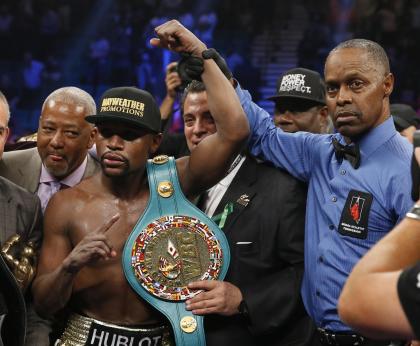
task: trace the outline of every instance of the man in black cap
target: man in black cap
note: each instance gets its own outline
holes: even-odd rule
[[[396,129],[400,134],[408,139],[413,144],[413,136],[420,122],[420,119],[413,108],[409,105],[403,104],[390,104],[390,111],[392,115]]]
[[[102,168],[101,172],[74,187],[61,191],[53,196],[46,210],[45,216],[44,241],[42,248],[38,274],[33,285],[35,304],[40,313],[53,314],[65,306],[70,307],[76,313],[71,316],[63,335],[56,345],[103,345],[112,340],[128,340],[126,334],[135,331],[138,344],[159,345],[163,344],[168,333],[163,316],[136,295],[124,275],[121,264],[123,247],[128,236],[145,209],[150,195],[146,171],[146,161],[156,150],[160,142],[160,111],[149,92],[129,87],[109,89],[103,96],[97,114],[85,118],[98,127],[97,149]],[[249,132],[248,124],[233,87],[220,71],[212,59],[205,59],[202,79],[208,89],[208,104],[218,128],[217,132],[201,142],[190,156],[177,159],[176,166],[180,184],[185,195],[194,196],[214,184],[224,176],[233,158],[239,151]],[[154,29],[158,37],[151,40],[151,44],[200,57],[207,49],[203,43],[177,21],[170,21]],[[92,325],[103,325],[104,321],[113,333],[95,334]]]
[[[278,80],[277,94],[268,98],[275,102],[275,107],[273,120],[276,126],[280,127],[284,132],[292,132],[303,131],[315,133],[327,133],[329,129],[329,123],[328,112],[325,100],[325,84],[319,73],[315,71],[303,68],[294,68],[285,72]]]

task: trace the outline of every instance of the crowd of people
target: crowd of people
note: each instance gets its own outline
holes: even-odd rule
[[[279,76],[276,94],[269,98],[275,105],[274,115],[259,107],[223,58],[214,48],[204,32],[202,39],[175,19],[156,25],[150,44],[157,50],[184,55],[182,62],[168,62],[162,79],[167,88],[159,108],[146,83],[143,88],[120,86],[105,90],[97,106],[91,94],[81,88],[61,86],[47,95],[41,107],[38,130],[26,149],[3,152],[9,133],[10,112],[8,99],[0,92],[0,216],[0,275],[0,345],[201,345],[366,345],[404,345],[420,338],[418,289],[420,273],[417,245],[420,207],[413,199],[413,167],[420,162],[420,152],[413,150],[412,141],[419,119],[411,105],[390,103],[395,81],[386,50],[377,42],[366,39],[343,40],[326,54],[324,76],[304,65],[293,68]],[[205,250],[163,232],[144,244],[139,239],[130,244],[131,234],[146,215],[154,214],[154,220],[143,232],[147,234],[170,209],[169,222],[179,216],[182,195],[194,203],[194,214],[212,218],[226,237],[227,245],[220,239],[221,251],[230,264],[223,278],[196,275],[186,281],[187,255],[205,260]],[[140,245],[146,248],[137,266],[151,266],[132,280],[126,265],[135,259]],[[175,134],[167,130],[177,106],[182,116],[184,132]],[[171,296],[182,294],[182,300],[160,295],[168,288],[152,278],[181,286]],[[138,282],[159,300],[144,299],[138,295]],[[165,171],[176,182],[162,181],[153,169]],[[168,300],[177,305],[177,313],[160,310]]]
[[[225,57],[231,69],[242,81],[242,85],[251,91],[257,103],[262,99],[261,89],[268,86],[264,77],[265,65],[259,66],[257,52],[250,48],[250,42],[256,42],[263,31],[285,30],[295,14],[293,6],[287,1],[256,3],[252,1],[206,1],[199,3],[189,0],[167,1],[134,0],[102,3],[93,1],[62,1],[5,0],[0,7],[0,41],[5,48],[0,54],[0,87],[6,95],[15,116],[11,124],[11,140],[35,131],[42,100],[61,85],[74,85],[86,90],[98,101],[104,90],[115,85],[132,85],[150,90],[159,102],[164,97],[165,87],[163,82],[166,65],[177,57],[169,52],[162,52],[151,49],[148,40],[153,34],[153,28],[169,18],[177,18],[209,46],[216,46]],[[416,111],[420,108],[418,98],[419,89],[416,66],[418,51],[415,39],[418,28],[418,1],[398,1],[376,0],[348,2],[325,0],[321,1],[304,1],[302,5],[307,16],[303,29],[304,33],[296,53],[297,64],[321,73],[326,56],[336,43],[351,37],[364,37],[382,44],[390,59],[398,87],[393,94],[393,101],[398,101],[411,105]],[[271,51],[288,49],[275,42],[267,42],[274,47],[264,48]],[[177,123],[172,129],[182,131]],[[116,30],[108,30],[110,24]]]

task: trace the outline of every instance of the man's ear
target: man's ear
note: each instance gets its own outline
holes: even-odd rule
[[[9,135],[9,128],[7,127],[5,127],[3,135],[0,139],[0,160],[1,160],[3,152],[4,152],[5,146],[6,143]]]
[[[152,156],[155,152],[156,152],[160,145],[163,137],[162,133],[158,133],[160,134],[156,134],[152,135],[152,143],[149,151]]]
[[[92,127],[92,128],[90,132],[88,144],[88,149],[92,148],[93,144],[95,143],[98,131],[96,126]]]
[[[394,84],[394,77],[392,73],[388,73],[387,76],[384,77],[383,83],[384,93],[384,97],[389,97],[393,90]]]
[[[323,106],[319,109],[318,113],[320,116],[320,121],[321,129],[322,133],[326,133],[327,131],[328,126],[329,122],[329,118],[328,120],[329,115],[327,106]]]
[[[327,119],[328,117],[328,110],[327,106],[322,106],[319,110],[319,114],[321,115],[322,119]]]

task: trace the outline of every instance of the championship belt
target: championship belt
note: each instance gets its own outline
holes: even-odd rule
[[[205,337],[203,323],[203,316],[194,315],[185,309],[185,301],[201,292],[188,289],[187,284],[192,281],[203,280],[223,280],[226,274],[230,259],[229,245],[224,234],[213,221],[186,199],[181,190],[179,183],[174,158],[162,155],[156,157],[152,160],[148,160],[147,167],[150,195],[149,201],[145,211],[131,233],[125,245],[123,253],[123,263],[124,273],[131,286],[139,295],[167,317],[172,325],[176,346],[205,346]]]

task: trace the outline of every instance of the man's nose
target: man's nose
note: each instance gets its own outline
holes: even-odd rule
[[[340,106],[347,104],[352,103],[351,91],[350,91],[348,87],[344,85],[339,88],[337,96],[337,105],[341,105]]]
[[[57,130],[54,134],[50,141],[50,145],[54,147],[55,148],[60,148],[64,146],[64,134],[59,130]]]
[[[206,129],[203,123],[199,120],[195,122],[193,129],[193,133],[196,135],[202,134],[206,132]]]
[[[122,138],[116,134],[114,134],[108,139],[108,143],[107,145],[109,149],[116,150],[121,150],[124,146],[124,142]]]
[[[291,120],[293,116],[293,112],[290,111],[290,110],[286,110],[284,111],[279,114],[281,119]]]

